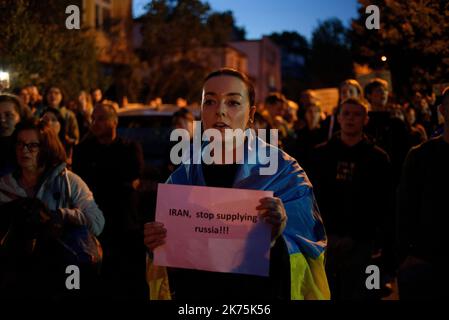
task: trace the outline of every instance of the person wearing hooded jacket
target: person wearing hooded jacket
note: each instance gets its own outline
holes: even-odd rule
[[[18,171],[4,176],[0,179],[0,205],[10,202],[19,198],[36,198],[42,201],[50,212],[55,212],[61,217],[64,223],[76,225],[86,225],[93,234],[97,236],[102,232],[105,222],[102,212],[98,207],[89,188],[81,178],[66,168],[65,159],[65,152],[61,143],[51,129],[43,124],[37,124],[33,122],[23,122],[18,124],[13,138],[15,146]]]
[[[377,299],[382,292],[368,291],[365,285],[367,276],[365,272],[367,266],[374,264],[381,265],[387,257],[391,257],[392,229],[394,222],[392,199],[393,193],[391,178],[391,165],[387,154],[368,139],[362,132],[368,120],[366,104],[360,100],[351,98],[342,103],[338,117],[341,130],[327,142],[316,147],[310,159],[310,176],[326,227],[328,238],[328,247],[326,269],[333,299],[340,300]]]
[[[64,148],[53,130],[41,122],[28,121],[19,123],[16,127],[13,137],[17,166],[17,170],[0,178],[0,296],[4,294],[14,297],[46,297],[59,298],[72,294],[83,296],[94,295],[99,264],[102,258],[102,252],[98,242],[92,235],[98,236],[102,232],[105,221],[102,213],[95,202],[92,193],[80,177],[66,169],[65,163],[66,155]],[[67,266],[75,264],[83,275],[83,290],[75,293],[65,288],[65,280],[67,276],[64,271]]]

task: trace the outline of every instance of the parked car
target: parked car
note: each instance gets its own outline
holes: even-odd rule
[[[157,109],[141,106],[137,106],[118,110],[119,118],[118,135],[128,140],[137,141],[141,144],[143,151],[145,163],[145,172],[144,172],[146,183],[150,182],[154,183],[163,182],[168,178],[168,170],[170,149],[171,145],[170,140],[170,135],[172,128],[172,118],[174,113],[181,108],[173,105],[164,105]],[[198,120],[200,115],[199,109],[192,107],[187,107],[194,115]]]

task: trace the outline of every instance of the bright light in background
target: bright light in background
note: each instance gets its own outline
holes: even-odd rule
[[[8,72],[0,71],[0,90],[9,88],[9,74]]]
[[[8,72],[0,71],[0,81],[5,81],[5,80],[9,81],[9,74]]]
[[[386,56],[382,56],[381,59],[384,63],[385,62],[387,61],[387,57]]]

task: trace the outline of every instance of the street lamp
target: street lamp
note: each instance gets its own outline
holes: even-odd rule
[[[387,61],[387,57],[386,56],[382,56],[381,59],[381,61],[386,62]]]

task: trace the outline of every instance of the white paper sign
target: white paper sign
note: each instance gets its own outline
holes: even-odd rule
[[[259,220],[256,208],[261,198],[274,196],[272,191],[265,191],[178,185],[159,184],[156,211],[156,221],[162,222],[167,230],[166,244],[154,250],[154,265],[220,272],[236,273],[268,276],[271,226]]]

